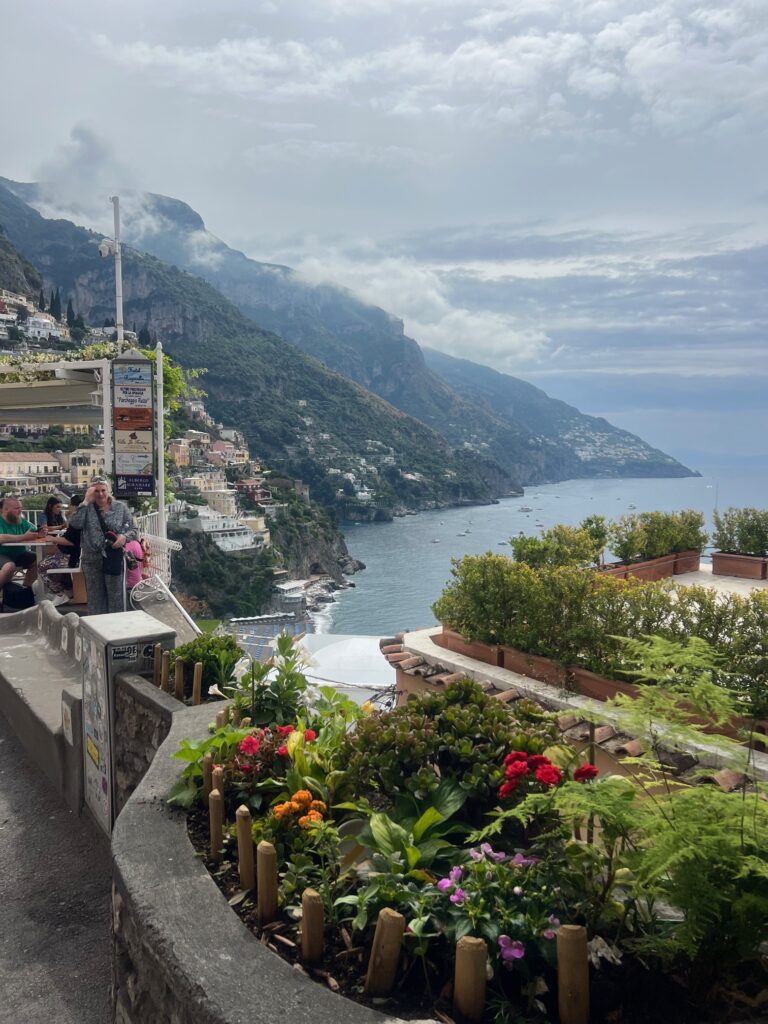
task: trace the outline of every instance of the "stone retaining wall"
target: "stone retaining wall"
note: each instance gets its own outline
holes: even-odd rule
[[[173,715],[184,708],[183,704],[142,677],[132,673],[121,673],[116,677],[115,696],[116,707],[115,712],[116,724],[114,742],[114,775],[116,814],[120,813],[131,795],[143,778],[170,729]]]

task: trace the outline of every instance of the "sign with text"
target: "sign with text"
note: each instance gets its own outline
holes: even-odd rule
[[[155,435],[153,369],[152,362],[136,354],[136,358],[122,357],[112,362],[112,392],[115,492],[115,497],[152,497],[156,495],[155,462]]]

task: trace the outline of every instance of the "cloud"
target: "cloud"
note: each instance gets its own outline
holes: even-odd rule
[[[302,38],[248,35],[195,46],[139,41],[122,43],[99,33],[92,38],[98,53],[124,68],[191,93],[258,98],[266,103],[325,102],[369,109],[385,117],[428,118],[447,115],[479,130],[510,130],[536,138],[555,133],[574,137],[641,138],[649,131],[671,136],[693,137],[697,133],[726,133],[764,121],[768,64],[768,22],[757,17],[753,0],[734,0],[728,11],[707,9],[697,0],[657,0],[639,12],[630,0],[595,3],[550,2],[491,6],[478,13],[474,4],[453,3],[452,20],[442,33],[435,25],[433,3],[410,4],[393,0],[355,0],[355,5],[337,0],[313,6],[337,17],[337,36],[313,35],[305,23]],[[390,31],[373,32],[362,44],[343,31],[346,23],[376,18],[396,9],[411,20],[409,38],[392,39]]]
[[[36,170],[35,179],[39,184],[39,193],[35,204],[42,215],[51,218],[64,218],[86,226],[106,231],[111,229],[113,212],[108,198],[136,183],[135,171],[119,159],[103,137],[87,125],[79,123],[72,127],[68,141],[57,147],[52,157],[40,164]]]

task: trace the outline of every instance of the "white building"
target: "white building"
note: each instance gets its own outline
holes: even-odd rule
[[[48,340],[50,336],[59,339],[62,335],[62,331],[61,327],[53,317],[45,313],[39,312],[28,317],[24,322],[19,325],[20,329],[29,340]]]

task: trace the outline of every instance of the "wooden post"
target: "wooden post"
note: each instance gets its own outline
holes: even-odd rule
[[[202,671],[203,667],[201,662],[197,662],[194,667],[192,703],[194,707],[200,704],[202,699]]]
[[[220,710],[216,716],[215,725],[217,730],[223,728],[227,723],[227,716],[225,710]]]
[[[583,926],[571,925],[562,925],[557,931],[557,958],[559,1017],[561,1024],[587,1024],[589,1013],[589,967],[586,930]]]
[[[242,718],[242,709],[233,706],[231,718],[231,722],[234,727],[239,728],[241,724]]]
[[[453,1002],[454,1012],[463,1021],[478,1022],[482,1019],[485,1003],[487,948],[485,941],[477,937],[465,936],[456,943],[456,951]]]
[[[240,884],[242,890],[252,890],[256,888],[254,858],[254,850],[252,832],[252,818],[247,806],[241,805],[236,812],[236,826],[238,849],[238,861]]]
[[[209,801],[210,843],[210,859],[217,861],[220,859],[220,855],[223,842],[223,819],[224,813],[223,796],[219,790],[213,789],[210,794]]]
[[[388,995],[394,983],[400,954],[405,925],[405,917],[389,908],[383,908],[379,913],[365,981],[365,994],[375,997]]]
[[[251,727],[252,721],[251,717],[243,717],[240,723],[241,728],[247,728]]]
[[[170,666],[170,652],[166,650],[162,654],[162,661],[160,683],[161,690],[166,691],[168,690],[168,685]]]
[[[214,764],[213,753],[209,751],[203,756],[203,792],[205,801],[207,802],[211,792],[214,787],[212,781],[212,776]]]
[[[220,765],[214,765],[212,772],[212,788],[219,791],[223,799],[224,793],[224,768]]]
[[[306,963],[312,963],[321,959],[324,951],[324,910],[322,897],[315,890],[305,889],[302,896],[302,909],[301,940],[302,960]]]
[[[278,903],[278,882],[277,855],[274,845],[264,840],[257,845],[257,903],[259,924],[264,925],[273,921],[277,917]]]
[[[153,671],[153,681],[156,686],[160,686],[162,656],[162,645],[159,643],[154,644]]]
[[[184,685],[185,663],[182,659],[177,658],[175,664],[174,693],[175,697],[180,701],[183,701],[184,695]]]

